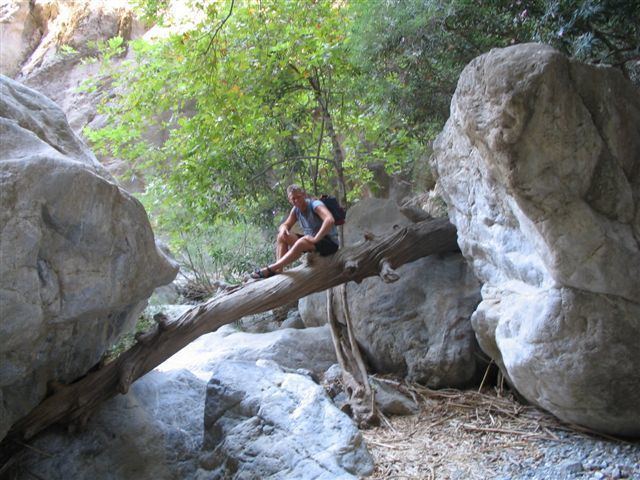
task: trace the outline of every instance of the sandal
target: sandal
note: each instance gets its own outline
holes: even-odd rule
[[[259,269],[253,270],[255,271],[250,274],[250,278],[258,280],[259,279],[265,279],[273,276],[277,274],[278,273],[271,269],[267,266],[266,269],[266,273],[263,273],[263,269]]]

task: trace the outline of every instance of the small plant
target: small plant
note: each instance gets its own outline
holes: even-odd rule
[[[155,324],[153,317],[147,309],[140,316],[133,331],[122,336],[106,353],[106,362],[108,363],[116,359],[121,354],[131,348],[136,343],[135,336],[136,334],[146,332],[152,329]]]
[[[59,49],[60,54],[64,57],[69,57],[77,55],[79,52],[73,47],[67,44],[63,45],[61,45]]]

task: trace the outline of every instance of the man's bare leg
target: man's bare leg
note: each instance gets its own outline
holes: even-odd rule
[[[298,259],[304,253],[315,249],[315,244],[304,238],[298,238],[297,238],[294,244],[289,249],[286,253],[274,263],[268,266],[269,269],[274,272],[279,272],[287,265]]]
[[[290,235],[282,236],[279,235],[277,240],[276,247],[276,260],[280,260],[293,246],[299,238],[297,235],[293,234],[288,234]]]

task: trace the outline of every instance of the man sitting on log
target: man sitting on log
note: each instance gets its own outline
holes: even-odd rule
[[[281,272],[284,267],[298,259],[304,252],[317,251],[322,256],[334,254],[338,249],[338,238],[334,218],[322,201],[310,198],[300,186],[293,184],[287,188],[287,196],[292,208],[287,218],[280,226],[278,232],[276,249],[277,261],[264,268],[256,270],[249,276],[254,279],[267,278]],[[304,232],[303,236],[290,231],[298,221]]]

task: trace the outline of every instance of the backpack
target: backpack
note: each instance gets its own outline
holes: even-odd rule
[[[322,201],[334,218],[335,221],[335,225],[342,225],[345,223],[346,213],[345,209],[340,205],[336,197],[329,195],[324,194],[320,197],[320,201]]]

